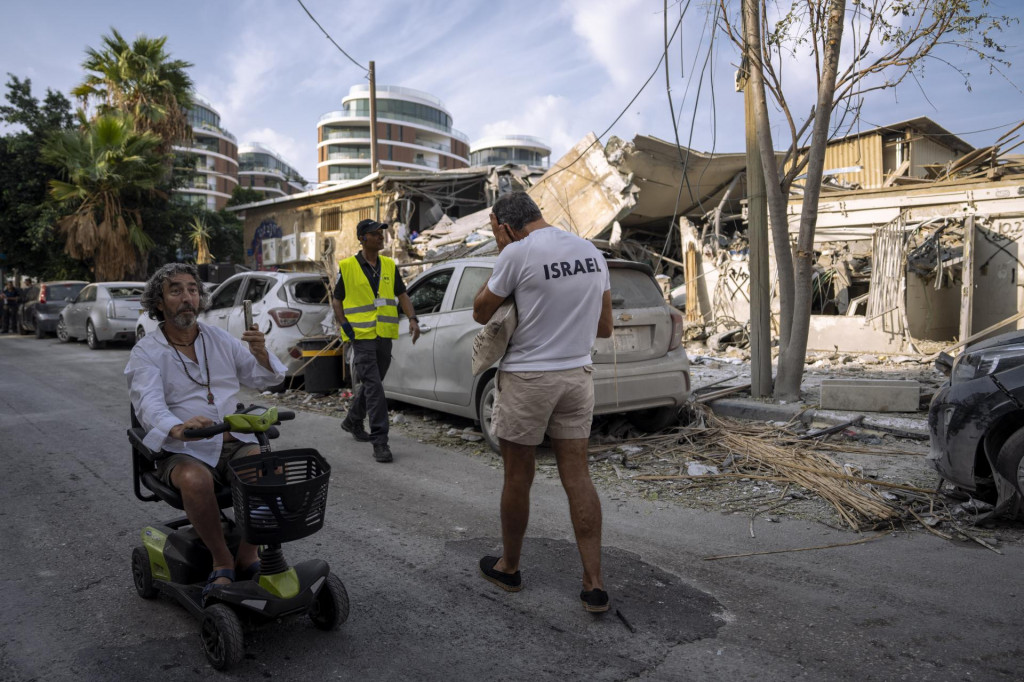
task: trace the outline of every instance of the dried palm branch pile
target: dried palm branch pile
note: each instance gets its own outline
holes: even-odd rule
[[[635,444],[643,444],[643,459],[663,463],[657,469],[678,468],[678,473],[633,476],[629,480],[644,481],[686,480],[706,482],[743,478],[776,482],[785,485],[798,486],[830,503],[846,525],[857,531],[895,524],[909,515],[894,495],[883,496],[879,488],[893,488],[920,500],[934,492],[912,486],[865,478],[842,466],[822,451],[832,449],[826,444],[800,439],[788,429],[726,419],[704,410],[691,425],[665,434],[629,441]],[[589,449],[595,460],[609,458],[600,454],[621,451],[622,445],[610,444]],[[714,468],[695,474],[687,473],[686,461],[699,461]],[[858,445],[842,445],[843,452],[857,450]]]

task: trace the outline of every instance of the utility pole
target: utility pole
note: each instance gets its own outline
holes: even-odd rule
[[[751,393],[755,399],[772,395],[770,307],[771,306],[768,259],[768,227],[765,183],[761,156],[758,144],[754,88],[752,84],[755,66],[760,60],[760,28],[758,0],[743,0],[744,51],[745,81],[743,89],[745,104],[746,162],[750,288]]]
[[[370,139],[371,143],[370,152],[370,159],[371,173],[376,173],[378,169],[377,138],[376,91],[375,84],[375,62],[370,60],[368,73],[369,75],[369,105],[370,127]]]

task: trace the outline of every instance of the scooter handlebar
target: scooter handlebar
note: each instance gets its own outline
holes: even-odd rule
[[[207,438],[229,431],[231,427],[227,422],[221,422],[207,427],[186,429],[182,432],[185,438]],[[296,415],[294,411],[277,411],[277,423],[284,421],[295,419]]]

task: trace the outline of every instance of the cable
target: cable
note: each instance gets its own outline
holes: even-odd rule
[[[651,74],[625,107],[606,129],[571,162],[551,174],[541,179],[534,187],[538,187],[552,178],[562,171],[566,170],[582,159],[592,146],[608,133],[628,111],[633,104],[639,97],[660,69],[662,62],[665,58],[665,54],[662,53],[657,64]],[[682,19],[682,15],[675,27],[669,39],[670,44],[681,26]]]
[[[321,30],[331,43],[354,64],[368,73],[369,69],[358,62],[352,57],[334,40],[309,11],[303,3],[302,0],[297,0],[298,3],[317,27]]]

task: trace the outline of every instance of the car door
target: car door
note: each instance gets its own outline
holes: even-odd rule
[[[242,293],[241,297],[227,314],[225,329],[232,335],[239,339],[244,329],[244,311],[241,301],[248,300],[253,303],[253,320],[258,323],[261,330],[267,333],[270,325],[265,316],[261,317],[267,308],[264,298],[275,282],[272,277],[253,275],[246,277],[244,285],[241,289]]]
[[[393,343],[392,362],[383,384],[388,394],[434,399],[435,375],[433,357],[436,335],[432,330],[441,316],[455,269],[451,267],[442,267],[428,272],[410,285],[407,292],[420,325],[421,336],[414,345],[409,330],[409,321],[404,315],[400,315],[398,339]]]
[[[454,405],[467,406],[471,404],[475,377],[472,373],[473,342],[481,327],[473,318],[473,305],[476,295],[492,273],[493,266],[489,264],[467,264],[462,266],[457,274],[458,281],[449,286],[454,291],[450,306],[438,316],[433,330],[434,346],[435,398],[439,401]]]
[[[238,275],[227,280],[218,287],[211,295],[209,308],[201,314],[200,319],[205,323],[227,330],[229,316],[248,275]]]
[[[85,336],[85,324],[96,296],[97,285],[91,284],[81,290],[77,297],[66,306],[64,313],[65,325],[69,335],[76,338],[81,338]]]

